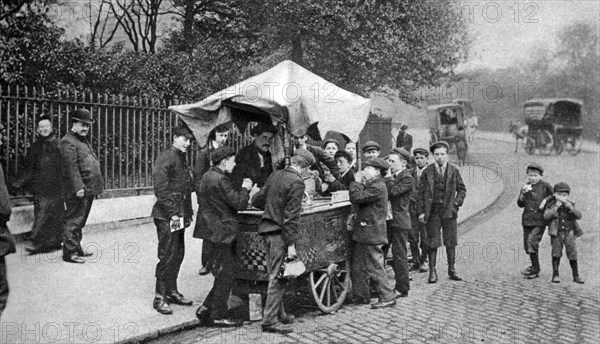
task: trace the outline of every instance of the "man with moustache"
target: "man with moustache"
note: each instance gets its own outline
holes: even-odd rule
[[[191,175],[186,159],[186,153],[193,138],[191,131],[184,125],[173,128],[173,144],[159,155],[155,162],[153,170],[153,180],[154,192],[157,200],[153,207],[151,215],[156,226],[158,238],[158,260],[155,273],[156,279],[155,297],[152,306],[161,314],[172,314],[170,303],[187,306],[191,306],[193,302],[188,300],[178,291],[177,284],[178,273],[185,254],[185,245],[184,238],[185,228],[190,225],[193,213],[191,201],[191,194],[193,185]],[[183,217],[183,227],[177,225]]]
[[[466,194],[466,188],[459,171],[456,167],[448,163],[448,152],[449,148],[446,142],[440,141],[431,145],[430,150],[434,157],[435,163],[427,166],[421,175],[419,193],[417,199],[417,212],[419,220],[426,225],[428,238],[429,255],[429,274],[428,283],[436,283],[438,279],[436,269],[437,249],[442,246],[442,239],[446,249],[448,264],[448,273],[450,280],[457,281],[462,280],[455,271],[455,266],[457,239],[457,217],[459,209],[463,204]]]
[[[277,133],[277,128],[270,123],[261,122],[251,129],[250,133],[254,139],[251,144],[240,149],[236,156],[236,165],[232,173],[232,180],[235,185],[240,185],[245,178],[251,179],[259,188],[263,186],[268,178],[273,172],[272,156],[270,150],[274,137]]]
[[[60,139],[54,134],[52,119],[48,116],[41,116],[36,120],[39,138],[34,142],[29,150],[22,176],[13,183],[13,188],[18,189],[25,185],[30,183],[34,202],[34,222],[30,237],[33,246],[25,248],[31,255],[47,252],[61,248],[63,233],[64,201],[62,177],[63,177],[63,164],[59,146]]]
[[[103,192],[104,185],[99,162],[89,142],[88,137],[90,126],[94,121],[90,112],[85,109],[77,109],[71,113],[72,128],[62,139],[59,144],[59,148],[65,167],[64,193],[66,208],[64,216],[63,261],[73,263],[86,263],[82,258],[92,254],[84,252],[81,245],[82,229],[85,225],[92,206],[93,198]]]

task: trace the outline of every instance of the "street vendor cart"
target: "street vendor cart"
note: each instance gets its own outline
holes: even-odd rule
[[[371,108],[370,100],[344,90],[321,78],[291,61],[284,61],[267,71],[223,90],[197,103],[170,107],[193,132],[199,145],[204,146],[211,130],[219,125],[233,122],[241,132],[254,122],[269,122],[278,127],[279,131],[272,150],[275,154],[273,158],[274,163],[291,156],[293,152],[290,135],[299,136],[307,134],[314,140],[321,140],[330,131],[341,132],[353,141],[357,141],[366,122]],[[345,225],[351,208],[347,195],[339,199],[306,197],[300,219],[299,240],[296,246],[298,257],[307,266],[307,284],[318,307],[325,313],[332,313],[341,307],[350,289],[349,258],[349,235]],[[237,278],[242,281],[268,281],[264,241],[258,233],[258,225],[263,212],[250,207],[245,211],[239,212],[237,216],[240,226],[240,232],[237,239]],[[254,283],[263,288],[266,292],[266,283]]]

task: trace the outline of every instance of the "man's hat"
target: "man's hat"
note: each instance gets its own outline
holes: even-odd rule
[[[403,159],[408,162],[410,161],[410,153],[405,149],[402,147],[395,147],[397,148],[393,148],[390,154],[396,154],[400,156]]]
[[[553,190],[555,193],[558,192],[565,192],[570,193],[570,188],[568,184],[563,182],[560,182],[555,185],[554,186]]]
[[[415,148],[413,151],[413,156],[416,156],[416,154],[421,154],[427,157],[429,154],[429,153],[426,149],[422,148]]]
[[[406,125],[402,125],[400,129],[403,130],[409,129],[408,128],[408,126]]]
[[[531,163],[527,166],[526,170],[530,170],[531,169],[539,171],[540,175],[543,175],[544,170],[541,165],[540,165],[536,163]]]
[[[92,124],[94,121],[90,112],[86,109],[81,108],[83,109],[78,109],[73,111],[70,116],[71,120],[74,121],[90,124]]]
[[[329,138],[324,141],[323,142],[322,146],[323,150],[327,145],[327,144],[332,143],[336,144],[336,145],[339,149],[340,145],[340,144],[338,140],[331,138]]]
[[[386,170],[390,168],[389,164],[383,159],[378,157],[366,161],[364,162],[363,163],[364,166],[372,166],[380,169],[384,169]]]
[[[276,127],[270,123],[264,122],[259,122],[256,126],[252,128],[250,132],[253,136],[262,134],[262,133],[266,132],[270,132],[274,134],[276,136],[278,132]]]
[[[377,142],[373,141],[367,141],[364,145],[362,149],[363,153],[372,150],[381,150],[380,146]]]
[[[186,125],[182,124],[179,125],[173,129],[173,136],[177,137],[184,136],[190,139],[193,139],[194,137],[193,133],[191,131]]]
[[[314,156],[311,152],[306,149],[302,148],[297,148],[299,149],[294,150],[294,156],[299,156],[303,158],[308,162],[309,166],[314,166],[312,165],[316,164],[316,160]]]
[[[447,152],[449,149],[449,147],[447,143],[443,141],[439,141],[434,143],[430,146],[430,150],[432,154],[437,148],[444,147],[446,150]]]
[[[352,155],[348,152],[344,150],[339,150],[335,153],[334,158],[335,159],[342,157],[348,161],[350,164],[353,160],[353,159]]]
[[[231,156],[235,155],[235,151],[232,147],[223,145],[217,148],[212,152],[210,153],[211,155],[211,159],[214,165],[218,164],[223,160]]]

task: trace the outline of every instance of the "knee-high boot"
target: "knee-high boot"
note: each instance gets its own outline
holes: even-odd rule
[[[570,260],[571,269],[572,269],[574,283],[575,282],[583,285],[584,281],[579,275],[578,270],[578,265],[577,260]]]
[[[410,243],[410,247],[412,259],[412,263],[411,270],[418,270],[420,265],[420,255],[418,245],[417,243]]]
[[[554,283],[560,283],[559,272],[560,257],[552,257],[552,266],[553,272],[551,281]]]
[[[456,255],[455,248],[453,247],[446,247],[446,250],[448,262],[448,275],[450,280],[459,281],[463,280],[462,279],[462,278],[458,276],[455,270],[455,265]]]
[[[429,261],[429,274],[428,283],[436,283],[438,279],[436,268],[437,248],[430,248],[428,253]]]

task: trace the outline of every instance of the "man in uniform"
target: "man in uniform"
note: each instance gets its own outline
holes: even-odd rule
[[[186,300],[177,288],[177,281],[179,270],[185,254],[184,229],[190,225],[193,212],[191,202],[192,181],[186,160],[186,153],[193,136],[189,129],[182,124],[173,130],[173,145],[159,155],[155,162],[153,170],[153,178],[154,192],[157,199],[151,214],[157,229],[158,239],[158,257],[159,261],[156,267],[156,286],[153,306],[160,314],[172,314],[170,303],[188,306],[192,305],[192,301]],[[183,226],[177,225],[183,217]]]
[[[405,168],[410,160],[410,153],[403,148],[394,148],[389,155],[387,160],[390,166],[391,176],[386,178],[386,182],[389,200],[391,204],[392,216],[392,220],[387,221],[387,230],[389,245],[391,245],[393,254],[392,265],[394,272],[396,282],[395,287],[399,297],[407,297],[409,289],[409,273],[406,248],[407,237],[411,229],[411,224],[409,212],[410,197],[413,189],[413,181],[410,171]],[[384,257],[387,252],[384,251]]]
[[[31,254],[43,253],[61,248],[63,236],[64,204],[64,198],[62,181],[63,175],[63,164],[59,147],[60,139],[54,134],[52,122],[50,116],[40,116],[37,121],[37,131],[40,137],[32,145],[28,153],[24,170],[22,176],[12,184],[17,190],[30,181],[34,199],[34,222],[30,237],[33,246],[25,249]]]
[[[99,162],[88,140],[90,125],[93,121],[91,114],[87,109],[78,109],[71,113],[72,128],[62,139],[59,144],[59,149],[65,166],[64,171],[66,178],[64,187],[66,208],[64,216],[63,260],[72,263],[84,263],[83,257],[92,255],[85,252],[81,246],[82,230],[86,223],[94,197],[102,193],[104,185]]]
[[[405,131],[408,129],[408,125],[402,125],[398,134],[397,138],[396,147],[401,147],[405,149],[406,151],[410,152],[412,149],[413,143],[413,139],[412,135],[409,134]]]
[[[443,244],[446,248],[448,264],[448,274],[450,279],[456,281],[462,280],[455,271],[455,248],[457,244],[457,220],[458,210],[462,205],[466,196],[466,188],[459,171],[456,167],[448,163],[448,144],[442,141],[433,144],[430,148],[436,162],[426,167],[421,176],[417,205],[418,220],[426,225],[428,238],[429,256],[429,283],[436,283],[438,279],[436,269],[437,249]]]
[[[15,241],[10,232],[7,226],[7,222],[10,220],[11,210],[11,206],[10,197],[5,182],[4,174],[2,165],[0,163],[0,318],[6,306],[9,293],[9,287],[7,277],[7,272],[5,260],[6,255],[17,252],[16,251]],[[3,142],[3,134],[4,126],[0,123],[0,146]]]
[[[243,179],[248,178],[252,180],[259,188],[263,186],[268,178],[273,172],[272,156],[270,150],[274,136],[277,134],[277,128],[270,123],[259,122],[256,126],[252,128],[250,132],[254,139],[251,144],[240,149],[236,156],[236,166],[232,173],[232,180],[235,185],[241,185]]]
[[[214,150],[224,145],[229,135],[229,128],[225,125],[219,125],[210,132],[206,148],[202,149],[197,156],[194,172],[194,177],[195,191],[197,195],[200,192],[202,176],[211,168],[213,162],[211,158]],[[202,266],[199,272],[200,275],[207,275],[210,271],[210,267],[212,259],[212,254],[213,248],[209,239],[210,234],[207,228],[203,228],[199,221],[196,221],[196,226],[194,232],[194,237],[203,239],[202,245],[201,262]],[[198,196],[198,201],[200,204],[200,199]],[[200,216],[200,211],[197,215]]]
[[[208,172],[203,175],[200,188],[197,192],[199,203],[199,209],[197,221],[200,227],[206,229],[210,236],[204,239],[210,241],[213,247],[212,271],[215,277],[213,285],[202,306],[199,307],[196,313],[198,318],[203,324],[223,327],[240,326],[243,322],[229,319],[227,302],[234,283],[235,253],[235,247],[237,236],[239,231],[236,213],[247,208],[249,199],[249,191],[253,188],[251,179],[245,179],[240,189],[233,186],[229,176],[235,165],[235,150],[228,146],[222,146],[211,152],[212,166]]]
[[[252,199],[252,204],[259,209],[265,209],[259,224],[259,233],[264,237],[267,256],[267,267],[269,282],[262,326],[262,330],[266,332],[287,333],[294,331],[288,324],[294,323],[294,317],[285,313],[283,305],[283,299],[287,286],[286,281],[277,278],[278,274],[286,256],[291,257],[296,257],[295,243],[298,239],[298,231],[303,197],[305,186],[301,176],[315,161],[313,156],[306,149],[298,149],[290,160],[290,165],[272,174],[268,179],[265,185]]]

